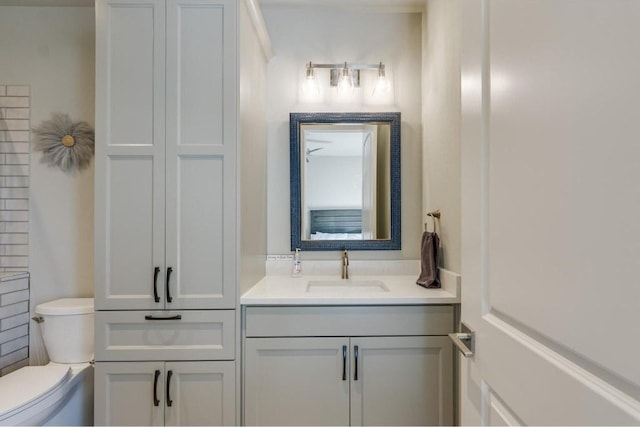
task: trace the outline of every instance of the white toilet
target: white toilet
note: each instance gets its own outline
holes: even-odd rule
[[[93,425],[93,367],[90,363],[93,358],[93,335],[94,313],[93,298],[66,298],[40,304],[35,309],[43,338],[51,362],[44,366],[32,366],[24,367],[0,378],[0,425]],[[32,327],[30,333],[38,333],[37,328]]]

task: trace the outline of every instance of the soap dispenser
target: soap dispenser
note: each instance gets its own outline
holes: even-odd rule
[[[302,277],[302,267],[300,257],[300,249],[296,247],[293,261],[292,272],[292,277]]]

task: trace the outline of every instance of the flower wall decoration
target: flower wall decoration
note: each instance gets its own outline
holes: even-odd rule
[[[86,122],[73,122],[67,114],[55,113],[50,120],[45,121],[32,130],[36,136],[34,150],[42,151],[42,162],[52,166],[60,167],[64,172],[69,173],[84,169],[89,165],[94,154],[94,129]]]

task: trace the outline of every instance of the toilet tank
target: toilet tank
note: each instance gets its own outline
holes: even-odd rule
[[[83,363],[91,361],[93,357],[93,348],[94,302],[93,298],[64,298],[37,305],[34,312],[41,318],[40,327],[47,352],[51,361],[58,363]]]

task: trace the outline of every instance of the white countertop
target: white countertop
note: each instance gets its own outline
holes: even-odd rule
[[[427,289],[415,284],[417,276],[413,275],[409,276],[398,275],[388,276],[358,276],[351,279],[356,282],[371,281],[381,281],[389,291],[381,292],[354,291],[336,285],[334,290],[325,290],[321,292],[307,292],[308,281],[322,281],[341,282],[340,277],[332,276],[311,275],[299,278],[294,278],[287,276],[266,276],[256,284],[241,297],[241,305],[411,305],[434,304],[452,304],[460,302],[460,275],[441,269],[440,276],[442,287],[438,289]]]

